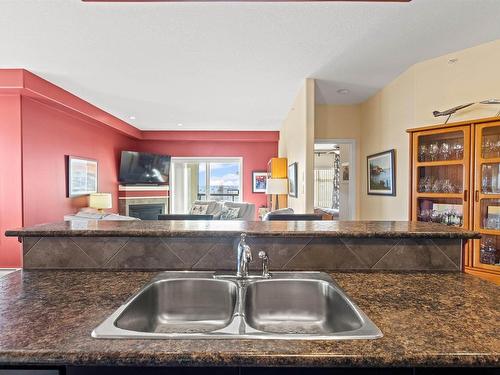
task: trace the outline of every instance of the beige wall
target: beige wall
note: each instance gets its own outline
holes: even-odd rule
[[[315,106],[315,139],[354,139],[359,140],[361,129],[361,120],[360,105],[339,105],[319,104]]]
[[[289,197],[288,202],[288,206],[294,209],[295,213],[304,213],[313,211],[313,157],[314,145],[315,87],[314,80],[310,79],[306,79],[297,95],[280,131],[279,152],[279,157],[288,157],[288,164],[298,162],[298,198]]]
[[[354,219],[360,218],[360,189],[359,187],[362,182],[362,177],[360,171],[360,151],[361,129],[361,104],[350,105],[319,104],[315,106],[315,132],[314,136],[316,140],[331,140],[350,139],[355,140],[354,152],[355,160],[356,181],[353,182],[357,185],[356,194],[356,212],[354,212]]]
[[[406,128],[443,123],[445,118],[433,118],[432,110],[444,110],[460,104],[492,98],[500,98],[500,40],[415,64],[379,92],[361,105],[361,130],[360,143],[361,173],[360,218],[375,220],[408,220],[409,179],[409,139]],[[397,197],[368,196],[366,192],[366,156],[392,148],[396,149]],[[453,116],[450,122],[492,116],[500,109],[498,105],[476,105]],[[448,64],[449,58],[459,58],[455,64]]]

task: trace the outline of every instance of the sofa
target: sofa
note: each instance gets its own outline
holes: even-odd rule
[[[194,201],[189,214],[197,214],[212,215],[214,220],[230,220],[255,221],[255,204],[252,203],[240,202],[218,201],[212,200],[207,201],[201,200]],[[207,206],[206,211],[203,206]]]

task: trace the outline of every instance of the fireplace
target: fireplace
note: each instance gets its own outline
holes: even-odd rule
[[[164,208],[165,210],[165,204],[130,204],[128,208],[129,210],[129,216],[135,217],[144,220],[157,220],[159,215],[165,213]]]
[[[168,186],[161,186],[119,185],[119,211],[121,215],[136,217],[142,220],[157,220],[158,215],[168,213],[168,202],[169,198],[168,191]]]

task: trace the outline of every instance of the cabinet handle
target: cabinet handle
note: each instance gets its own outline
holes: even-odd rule
[[[478,202],[479,202],[479,190],[475,190],[475,201]]]
[[[463,197],[464,202],[467,202],[468,198],[468,191],[469,190],[465,189],[464,188]]]

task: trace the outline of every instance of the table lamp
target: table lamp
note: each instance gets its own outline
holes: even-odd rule
[[[97,209],[100,213],[104,213],[104,209],[108,209],[112,208],[112,194],[110,193],[91,193],[89,199],[89,207]]]
[[[278,195],[283,194],[287,194],[288,192],[288,179],[284,178],[269,178],[267,181],[266,190],[266,194],[271,195],[276,195],[276,209],[280,208],[279,207]]]

